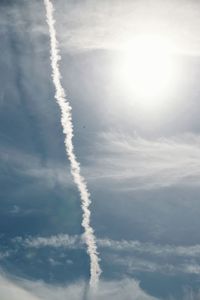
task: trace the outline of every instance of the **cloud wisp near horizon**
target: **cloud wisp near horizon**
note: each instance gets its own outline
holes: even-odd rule
[[[61,285],[51,285],[47,284],[42,281],[32,281],[19,278],[9,277],[6,273],[1,272],[0,277],[0,290],[1,296],[3,300],[9,300],[14,298],[16,300],[64,300],[68,299],[79,300],[103,300],[107,299],[114,300],[130,300],[128,299],[137,300],[158,300],[158,299],[149,295],[143,291],[140,287],[138,282],[132,279],[124,279],[120,281],[99,281],[99,287],[95,296],[95,297],[87,291],[86,283],[82,281],[73,283],[73,284],[63,286]]]

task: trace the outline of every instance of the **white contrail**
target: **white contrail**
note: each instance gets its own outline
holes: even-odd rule
[[[89,206],[91,202],[90,195],[88,191],[86,182],[80,173],[80,166],[78,162],[74,152],[74,148],[72,140],[73,136],[73,128],[71,111],[71,107],[66,97],[65,91],[61,83],[61,76],[59,62],[61,58],[56,35],[54,14],[54,8],[52,2],[49,0],[44,0],[44,4],[46,9],[46,19],[49,29],[50,38],[51,56],[52,77],[56,92],[55,94],[55,98],[60,108],[61,112],[61,123],[63,128],[63,132],[65,137],[65,148],[70,162],[71,168],[71,172],[75,183],[80,193],[82,210],[83,210],[83,217],[82,224],[84,231],[85,240],[87,247],[87,251],[90,258],[90,285],[95,286],[98,282],[101,271],[99,264],[99,260],[98,255],[96,242],[93,229],[90,224],[90,213]]]

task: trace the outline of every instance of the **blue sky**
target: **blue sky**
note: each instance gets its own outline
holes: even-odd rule
[[[61,65],[62,81],[72,108],[75,152],[81,164],[81,171],[87,181],[92,200],[91,209],[91,224],[95,232],[102,271],[98,292],[94,299],[172,300],[187,299],[196,300],[199,296],[200,265],[199,205],[200,159],[199,84],[200,46],[198,34],[199,30],[199,3],[195,1],[137,1],[105,0],[69,1],[53,1],[55,8],[56,27],[62,58]],[[49,36],[43,1],[4,1],[0,0],[0,66],[0,181],[1,185],[0,196],[1,201],[0,220],[0,299],[5,300],[9,299],[24,300],[89,299],[87,288],[89,277],[89,259],[83,239],[82,216],[79,194],[70,174],[70,165],[65,153],[64,139],[60,122],[60,110],[54,99],[54,88],[51,75]],[[160,96],[150,110],[139,96],[124,88],[115,77],[122,48],[137,35],[160,35],[174,46],[173,60],[176,64],[177,74],[175,88]]]

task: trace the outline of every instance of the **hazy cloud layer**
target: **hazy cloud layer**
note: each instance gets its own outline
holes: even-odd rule
[[[143,34],[153,33],[169,39],[179,52],[198,54],[200,50],[199,27],[200,29],[200,5],[198,1],[192,0],[190,1],[184,0],[180,2],[180,0],[171,1],[153,0],[149,1],[147,6],[145,0],[137,0],[133,1],[129,0],[122,1],[118,0],[114,1],[97,1],[91,0],[83,1],[68,1],[58,0],[55,4],[59,21],[56,26],[59,34],[59,38],[62,42],[63,49],[70,51],[81,51],[91,49],[120,49],[124,45],[135,35],[145,33]],[[23,17],[28,9],[28,18],[32,24],[31,31],[32,35],[44,35],[46,32],[45,25],[42,21],[41,16],[38,12],[44,12],[41,1],[29,2],[20,0],[19,5],[4,6],[1,10],[2,14],[1,21],[1,25],[6,25],[10,16],[14,17],[18,29],[22,29],[28,20]],[[42,51],[38,47],[36,51]],[[25,30],[29,30],[29,26]]]
[[[95,294],[91,294],[87,291],[87,287],[85,283],[76,283],[71,285],[65,286],[60,286],[48,285],[42,282],[33,282],[25,280],[19,278],[9,279],[2,275],[0,277],[0,288],[1,300],[8,300],[12,299],[19,300],[64,300],[68,299],[79,300],[113,300],[111,299],[119,300],[123,299],[124,300],[155,300],[156,298],[150,296],[143,292],[139,285],[135,280],[131,280],[127,279],[120,281],[105,282],[101,281],[98,290]]]
[[[99,48],[110,48],[118,49],[122,47],[135,35],[153,33],[170,40],[180,52],[199,53],[200,49],[200,41],[198,32],[200,27],[200,5],[198,1],[173,1],[151,0],[146,5],[146,1],[132,1],[128,0],[124,1],[102,1],[98,2],[91,0],[84,2],[79,1],[74,5],[73,1],[65,1],[61,0],[56,3],[59,16],[59,23],[57,27],[60,34],[63,45],[65,49],[81,50]]]

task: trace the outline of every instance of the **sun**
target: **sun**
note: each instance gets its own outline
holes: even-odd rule
[[[120,53],[117,59],[115,74],[116,74],[121,86],[129,93],[134,94],[135,97],[146,106],[153,106],[157,104],[159,99],[163,97],[168,93],[169,93],[173,86],[175,81],[176,75],[175,65],[171,45],[161,38],[153,36],[139,36],[130,43],[128,43]]]

